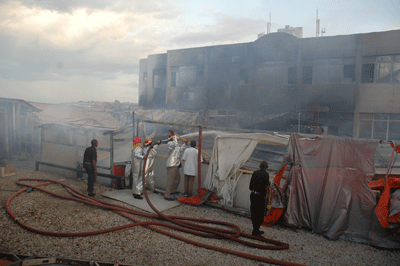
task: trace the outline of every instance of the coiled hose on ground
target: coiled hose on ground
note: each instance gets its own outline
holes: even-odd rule
[[[13,220],[21,226],[33,232],[46,235],[64,237],[77,237],[97,235],[136,226],[144,226],[157,232],[197,246],[257,261],[279,265],[302,265],[296,263],[277,260],[206,244],[186,238],[158,228],[160,226],[174,229],[183,232],[203,237],[221,239],[229,239],[245,245],[260,249],[271,250],[281,250],[290,248],[288,244],[275,240],[255,236],[241,232],[238,226],[231,223],[220,221],[177,216],[165,215],[158,211],[150,201],[146,190],[144,189],[144,195],[150,207],[154,210],[156,214],[151,214],[130,209],[87,196],[79,191],[60,181],[44,179],[34,179],[24,178],[17,181],[18,185],[27,187],[13,194],[6,202],[6,210]],[[133,223],[121,226],[89,232],[71,233],[53,232],[36,229],[29,226],[20,221],[12,211],[10,207],[10,201],[28,189],[30,187],[56,197],[75,201],[113,211],[134,222]],[[44,189],[41,187],[55,183],[59,184],[67,190],[73,197],[60,195]],[[148,155],[154,145],[154,142],[148,150],[144,158],[142,176],[144,187],[145,185],[145,167]],[[150,218],[157,219],[160,221],[140,221],[136,219],[132,215]],[[45,182],[33,186],[23,183],[23,181],[38,181]],[[232,229],[230,230],[204,225],[205,224],[222,225]],[[264,244],[255,243],[244,239],[246,238],[256,240]]]

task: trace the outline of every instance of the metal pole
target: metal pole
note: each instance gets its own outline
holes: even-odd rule
[[[113,175],[114,169],[114,154],[113,135],[115,134],[111,133],[110,136],[110,174]]]
[[[135,130],[134,124],[135,120],[134,119],[135,115],[133,110],[132,115],[132,129],[133,139],[135,136]]]
[[[133,136],[132,140],[135,138],[135,113],[133,110],[132,115],[132,132]],[[133,183],[133,178],[131,173],[129,176],[129,187],[131,189],[132,189]],[[133,166],[133,161],[131,161],[131,172],[132,174]],[[131,146],[132,144],[132,143],[131,141]],[[124,184],[127,185],[128,185],[128,184]]]
[[[137,129],[136,136],[139,137],[139,120],[137,120]]]
[[[201,186],[201,158],[202,142],[202,128],[200,125],[199,130],[199,135],[198,154],[198,188],[202,187]]]
[[[302,113],[298,113],[298,133],[300,133],[300,114]]]

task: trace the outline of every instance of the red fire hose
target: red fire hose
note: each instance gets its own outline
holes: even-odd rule
[[[13,194],[6,202],[6,210],[13,220],[21,226],[33,232],[47,235],[63,237],[70,237],[87,236],[106,233],[131,227],[138,226],[144,226],[155,231],[197,246],[257,261],[279,265],[302,265],[300,264],[273,259],[241,252],[220,247],[213,246],[189,239],[158,228],[160,226],[174,229],[179,231],[204,237],[222,239],[229,239],[245,245],[260,249],[271,250],[279,250],[288,249],[289,245],[279,241],[266,238],[253,236],[249,234],[242,233],[237,225],[231,223],[220,221],[177,216],[165,215],[158,211],[150,201],[146,189],[143,190],[145,198],[150,206],[157,214],[150,214],[130,209],[87,196],[79,191],[62,182],[53,180],[41,179],[32,179],[26,178],[17,180],[18,185],[26,186],[27,187]],[[20,221],[12,211],[10,207],[10,201],[28,189],[28,186],[56,197],[72,200],[113,211],[134,222],[129,224],[96,231],[75,233],[69,233],[53,232],[36,229],[29,226]],[[59,195],[40,187],[55,183],[59,184],[67,190],[73,197]],[[142,180],[145,187],[145,167],[148,155],[154,144],[154,142],[148,150],[144,158]],[[135,219],[132,215],[156,219],[160,221],[147,221],[143,222]],[[224,229],[198,224],[196,223],[206,224],[223,225],[233,229],[230,230]],[[38,181],[45,182],[33,186],[22,183],[24,181]],[[254,243],[244,238],[257,240],[265,244]]]

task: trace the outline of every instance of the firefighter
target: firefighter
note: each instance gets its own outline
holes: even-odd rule
[[[180,154],[184,151],[186,147],[186,143],[179,147],[178,143],[177,136],[174,131],[170,130],[170,133],[168,137],[168,146],[169,150],[168,153],[166,167],[167,165],[167,181],[166,190],[164,196],[165,199],[170,201],[175,200],[171,196],[171,194],[175,194],[179,193],[178,188],[180,181],[180,174],[179,170],[182,165],[180,161]]]
[[[133,147],[131,155],[131,161],[132,177],[132,181],[133,197],[136,199],[143,199],[142,195],[143,191],[143,185],[141,173],[142,167],[142,159],[144,158],[142,145],[141,142],[140,138],[136,137],[133,140]]]
[[[154,171],[153,166],[155,158],[157,154],[158,143],[159,145],[160,143],[161,142],[156,142],[153,146],[147,158],[145,169],[145,176],[146,188],[152,192],[155,192],[155,188]],[[146,138],[144,144],[144,149],[143,154],[146,155],[149,148],[152,143],[152,141],[150,138]]]

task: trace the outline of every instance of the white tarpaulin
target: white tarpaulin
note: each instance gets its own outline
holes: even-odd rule
[[[237,172],[246,162],[250,157],[258,143],[274,145],[287,145],[289,137],[276,134],[251,133],[247,134],[234,134],[220,135],[215,138],[212,156],[204,184],[205,188],[212,190],[217,189],[217,196],[224,198],[224,204],[228,206],[233,206],[233,200],[235,196],[236,186],[241,174]]]

